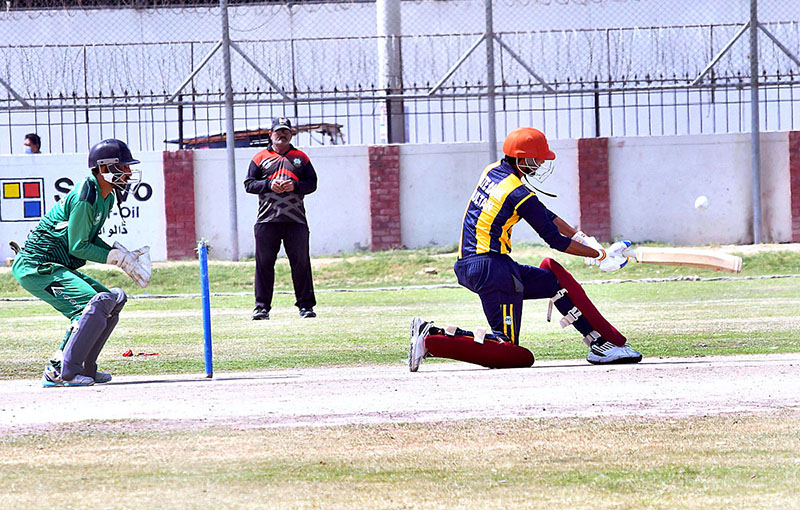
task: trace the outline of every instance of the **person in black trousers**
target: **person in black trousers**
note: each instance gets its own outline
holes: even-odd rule
[[[255,155],[250,164],[247,177],[244,182],[245,190],[250,193],[259,195],[258,215],[254,227],[256,264],[254,284],[255,290],[255,306],[252,316],[252,320],[268,320],[273,295],[274,281],[274,267],[282,242],[289,260],[297,305],[301,319],[317,317],[312,307],[316,306],[309,251],[309,232],[304,204],[304,196],[314,192],[317,187],[317,175],[307,155],[290,144],[293,134],[290,119],[283,117],[273,119],[270,137],[270,145]]]

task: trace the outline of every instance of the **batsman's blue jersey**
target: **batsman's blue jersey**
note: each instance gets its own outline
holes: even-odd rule
[[[514,225],[523,219],[530,224],[544,241],[555,250],[563,251],[570,245],[570,238],[561,235],[553,221],[556,216],[541,203],[534,193],[525,186],[510,165],[505,160],[491,164],[485,168],[471,197],[464,216],[459,249],[459,258],[477,254],[491,253],[506,254],[511,252],[511,234]]]

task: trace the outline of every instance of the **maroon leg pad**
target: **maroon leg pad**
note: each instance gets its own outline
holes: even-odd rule
[[[618,346],[623,346],[626,342],[626,338],[612,325],[603,317],[590,300],[581,286],[568,271],[561,266],[558,262],[550,258],[545,258],[539,267],[553,272],[560,285],[567,291],[568,295],[574,304],[586,319],[594,330],[598,332],[603,338]]]
[[[430,335],[425,338],[425,346],[433,356],[461,361],[475,364],[490,368],[523,368],[532,366],[534,362],[534,356],[528,349],[508,342],[499,342],[494,340],[486,339],[483,344],[475,342],[473,336],[462,336]]]

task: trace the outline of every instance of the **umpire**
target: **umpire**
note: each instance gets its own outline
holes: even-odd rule
[[[256,264],[254,284],[255,290],[255,306],[252,316],[252,320],[268,320],[273,295],[274,281],[274,267],[282,242],[289,260],[297,307],[301,318],[312,318],[317,316],[312,307],[316,306],[309,251],[309,232],[304,204],[304,196],[314,192],[317,187],[317,175],[307,155],[290,144],[293,134],[290,119],[280,116],[272,121],[269,146],[253,157],[244,184],[246,192],[259,195],[258,217],[254,226]]]

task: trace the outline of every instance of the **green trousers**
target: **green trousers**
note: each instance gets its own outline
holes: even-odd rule
[[[58,311],[72,322],[80,318],[85,307],[94,296],[101,292],[111,292],[104,285],[87,275],[80,272],[55,263],[49,263],[39,264],[33,263],[23,256],[16,256],[12,268],[12,273],[23,288],[36,297],[43,300]]]

